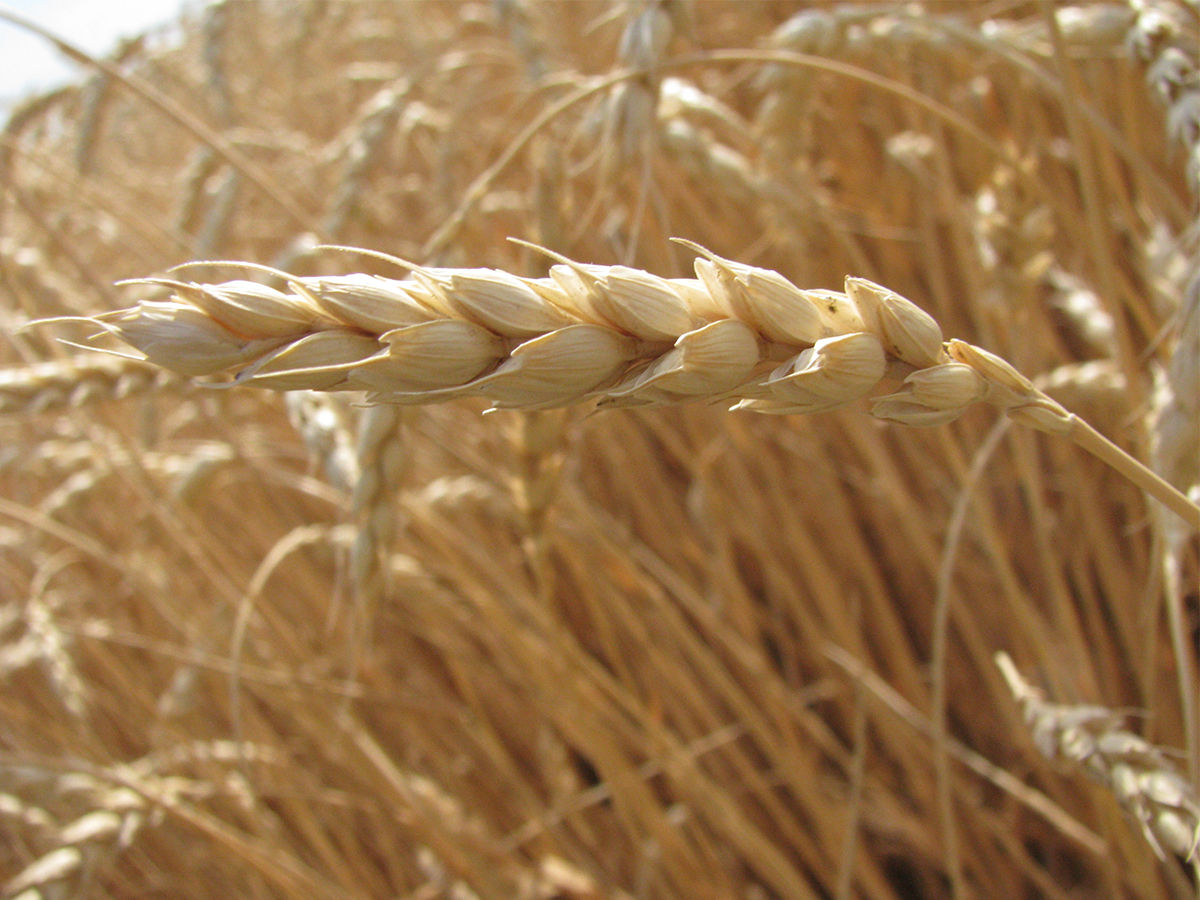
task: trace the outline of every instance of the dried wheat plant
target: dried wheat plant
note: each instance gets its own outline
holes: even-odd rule
[[[224,0],[94,59],[58,43],[81,66],[79,81],[16,103],[0,135],[0,897],[559,898],[1194,898],[1195,856],[1185,838],[1199,772],[1197,464],[1197,11],[1192,0],[785,2],[781,0],[342,0]],[[1032,672],[1058,706],[1012,678]],[[28,41],[54,38],[11,13]]]

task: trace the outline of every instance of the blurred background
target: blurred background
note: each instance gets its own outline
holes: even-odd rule
[[[169,0],[125,0],[117,5],[100,5],[79,0],[10,0],[4,8],[36,23],[62,39],[93,55],[107,56],[121,41],[145,36],[151,32],[167,34],[185,5]],[[31,93],[56,86],[81,76],[80,67],[71,63],[48,42],[7,23],[0,25],[0,56],[6,63],[0,70],[0,115],[6,116],[17,102]],[[188,7],[194,11],[203,6],[196,1]]]

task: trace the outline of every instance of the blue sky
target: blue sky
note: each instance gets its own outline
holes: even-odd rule
[[[90,53],[104,56],[120,39],[173,20],[184,3],[179,0],[0,0],[0,7],[22,15]],[[64,58],[42,38],[0,20],[0,116],[16,100],[35,90],[63,83],[80,76],[79,68]],[[188,6],[197,7],[194,0]]]

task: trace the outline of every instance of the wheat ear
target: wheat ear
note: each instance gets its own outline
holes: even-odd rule
[[[1200,869],[1197,848],[1200,841],[1200,801],[1194,789],[1178,772],[1162,750],[1120,727],[1123,716],[1105,707],[1060,705],[1047,702],[1043,694],[1023,679],[1007,653],[996,654],[997,665],[1024,714],[1038,749],[1048,758],[1063,757],[1083,767],[1088,774],[1109,789],[1140,826],[1146,838],[1161,860],[1169,851]]]
[[[167,389],[171,383],[170,376],[139,361],[121,357],[101,357],[77,355],[68,360],[49,360],[11,369],[0,369],[0,415],[31,414],[79,406],[106,399],[118,399],[138,393]]]
[[[526,278],[490,268],[432,268],[404,262],[412,276],[401,280],[361,274],[332,277],[296,277],[278,271],[286,291],[243,280],[208,285],[156,277],[128,283],[168,289],[170,297],[95,317],[93,321],[161,367],[191,377],[233,376],[228,383],[284,390],[366,391],[368,403],[422,404],[464,396],[484,396],[498,408],[552,408],[596,398],[601,408],[726,401],[734,408],[774,414],[809,413],[844,407],[877,392],[883,383],[899,388],[869,401],[873,416],[914,426],[950,423],[977,401],[993,404],[1024,425],[1069,437],[1166,505],[1194,528],[1200,527],[1200,507],[1046,395],[1002,358],[962,340],[945,340],[937,321],[909,300],[866,279],[847,277],[844,291],[800,289],[777,272],[722,258],[695,244],[679,240],[697,253],[694,278],[666,278],[628,267],[580,264],[557,256],[547,278]]]

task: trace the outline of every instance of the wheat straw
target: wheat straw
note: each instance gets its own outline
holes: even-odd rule
[[[777,272],[724,259],[691,242],[680,241],[698,253],[694,279],[661,277],[629,267],[585,265],[562,258],[546,278],[524,278],[494,269],[429,268],[407,263],[413,277],[401,280],[364,275],[300,278],[281,273],[287,292],[248,281],[203,284],[158,278],[130,283],[169,289],[169,300],[149,300],[92,320],[160,366],[193,377],[232,376],[225,384],[267,387],[276,390],[365,391],[368,403],[422,404],[466,396],[487,397],[496,408],[545,409],[595,399],[602,408],[732,400],[732,408],[775,414],[822,412],[850,405],[889,383],[900,389],[871,399],[871,413],[880,418],[911,425],[937,425],[954,421],[976,402],[989,402],[1028,427],[1068,436],[1161,500],[1193,526],[1200,522],[1200,509],[1039,390],[1004,359],[962,340],[945,340],[937,322],[909,300],[866,279],[847,277],[844,292],[800,289]]]

